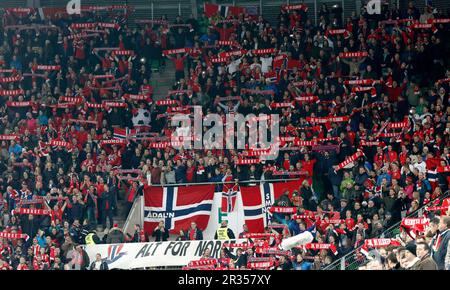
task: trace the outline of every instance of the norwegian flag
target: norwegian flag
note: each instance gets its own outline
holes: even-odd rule
[[[243,204],[245,220],[250,232],[255,233],[260,233],[264,232],[264,228],[270,223],[272,218],[270,210],[276,199],[280,197],[285,190],[288,190],[291,197],[294,190],[298,190],[301,185],[301,180],[294,181],[275,183],[262,183],[261,185],[253,186],[241,186],[240,188]]]
[[[223,213],[228,212],[233,212],[236,202],[236,198],[239,190],[239,186],[234,184],[230,186],[229,184],[224,184],[222,194],[222,203],[221,210]]]
[[[137,130],[136,129],[122,128],[114,128],[113,137],[117,139],[126,139],[129,137],[135,136],[137,132]]]
[[[173,233],[179,233],[179,229],[186,229],[190,227],[191,222],[196,222],[199,229],[204,229],[207,227],[211,213],[214,194],[214,185],[199,185],[201,186],[177,187],[155,187],[149,186],[144,188],[144,197],[145,201],[144,212],[144,229],[146,233],[151,234],[160,221],[165,221],[165,227]]]

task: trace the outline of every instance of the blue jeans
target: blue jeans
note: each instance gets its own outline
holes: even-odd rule
[[[94,224],[96,220],[95,214],[95,210],[94,207],[87,207],[87,217],[88,221],[90,224]]]

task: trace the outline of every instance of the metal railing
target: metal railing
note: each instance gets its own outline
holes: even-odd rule
[[[220,181],[216,181],[214,182],[209,182],[189,183],[178,183],[172,184],[174,183],[168,184],[151,184],[151,186],[169,187],[176,186],[183,186],[204,185],[215,185],[230,184],[234,184],[237,182],[235,181],[226,181],[224,182]],[[277,179],[257,180],[253,180],[237,181],[238,184],[251,184],[255,183],[255,184],[267,182],[285,182],[299,180],[299,178],[292,178],[290,179]]]
[[[362,247],[362,245],[356,249],[337,260],[332,263],[322,270],[356,270],[360,267],[364,265],[369,261],[364,255],[358,254]],[[427,204],[406,216],[405,218],[412,218],[420,216],[423,214],[425,208],[430,205],[433,201],[438,200],[442,201],[444,199],[450,197],[450,190],[449,190],[434,199]],[[394,225],[384,231],[378,238],[395,238],[399,234],[400,230],[401,221]]]

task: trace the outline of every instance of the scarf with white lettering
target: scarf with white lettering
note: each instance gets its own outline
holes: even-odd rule
[[[29,236],[27,234],[11,233],[6,232],[2,231],[1,233],[0,231],[0,238],[13,239],[25,239],[26,242],[29,238]]]
[[[337,167],[336,171],[340,170],[344,168],[350,164],[355,162],[359,158],[364,155],[362,151],[358,149],[356,153],[350,156],[344,160],[344,161],[337,165]]]
[[[25,101],[19,102],[13,101],[9,101],[5,104],[9,107],[29,107],[34,105],[34,103],[30,101]]]
[[[269,48],[267,49],[255,49],[251,50],[251,53],[254,55],[260,55],[276,53],[276,49],[274,48]]]
[[[7,83],[20,81],[24,78],[22,76],[18,75],[16,76],[10,77],[6,77],[0,78],[0,83]]]
[[[408,235],[414,239],[415,239],[418,233],[422,233],[425,231],[425,227],[429,225],[429,220],[426,218],[403,218],[401,222],[400,229],[405,230]]]
[[[163,55],[166,56],[175,54],[179,54],[190,53],[192,50],[192,48],[177,48],[179,49],[175,49],[163,50]]]
[[[388,246],[401,246],[401,244],[398,240],[389,238],[375,238],[373,239],[366,239],[361,249],[361,253],[362,253],[367,256],[368,256],[369,247],[370,248],[384,248]]]
[[[4,140],[9,141],[19,139],[19,136],[14,134],[0,134],[0,140]]]
[[[14,90],[0,90],[0,96],[10,96],[23,95],[25,93],[23,89],[16,89]]]
[[[296,207],[287,207],[273,206],[268,210],[272,213],[286,213],[291,214],[296,213],[297,209]]]
[[[339,55],[340,58],[360,58],[368,56],[368,53],[364,51],[360,51],[356,52],[341,52]]]
[[[306,117],[306,121],[308,122],[312,122],[322,124],[330,122],[347,122],[351,119],[350,118],[349,116],[331,116],[329,117]]]
[[[331,252],[335,255],[339,254],[338,253],[336,246],[334,244],[326,243],[309,243],[299,247],[295,247],[297,248],[309,250],[331,250]]]
[[[11,212],[12,215],[20,214],[20,215],[24,214],[33,215],[51,215],[51,211],[43,209],[37,209],[23,208],[19,208],[17,209],[13,209]]]

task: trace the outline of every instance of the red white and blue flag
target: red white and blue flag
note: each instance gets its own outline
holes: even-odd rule
[[[144,228],[145,232],[151,234],[160,221],[164,221],[166,229],[170,230],[171,233],[179,233],[180,229],[187,230],[190,226],[191,222],[196,222],[198,228],[203,230],[207,227],[211,213],[214,194],[214,185],[199,185],[201,186],[171,187],[156,187],[150,186],[144,188],[144,198],[145,202],[144,211]]]
[[[239,186],[235,184],[232,185],[226,184],[223,185],[222,198],[222,202],[221,211],[224,212],[233,212],[234,210],[239,189]]]
[[[113,135],[114,138],[119,139],[127,139],[128,137],[132,137],[136,135],[137,131],[136,129],[122,128],[114,128]]]
[[[240,189],[242,198],[245,220],[250,232],[255,233],[259,233],[264,232],[264,228],[269,225],[272,219],[272,214],[270,213],[270,209],[273,205],[276,199],[278,199],[287,189],[291,197],[294,190],[298,190],[301,185],[301,180],[287,182],[271,183],[264,182],[256,186],[241,186]]]

